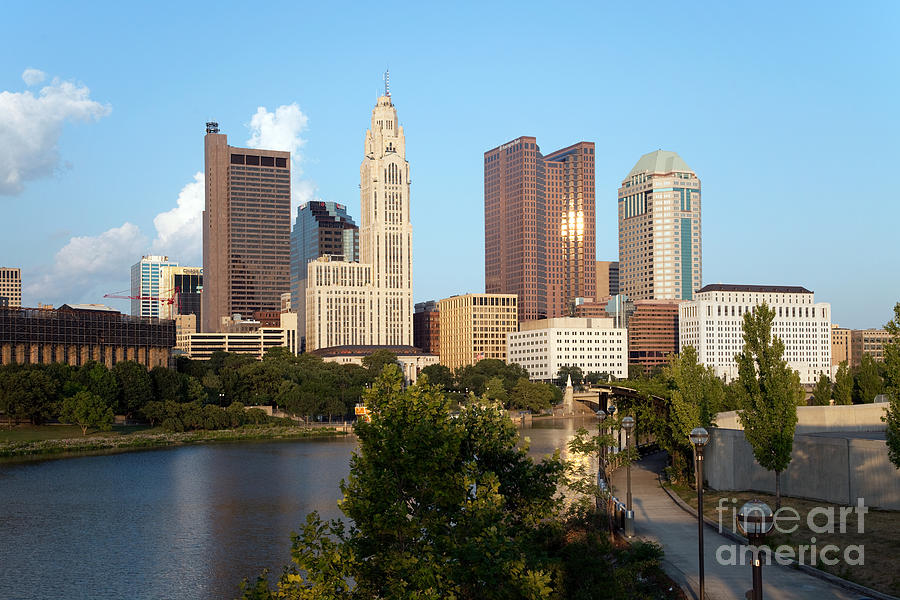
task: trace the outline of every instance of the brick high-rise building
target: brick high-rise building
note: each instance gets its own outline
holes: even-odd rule
[[[665,365],[670,354],[679,353],[679,301],[665,300],[636,300],[634,304],[634,311],[628,322],[629,338],[629,364],[639,364],[649,368]]]
[[[438,307],[438,303],[434,301],[428,301],[415,304],[415,311],[413,315],[413,345],[426,353],[433,354],[438,354],[440,350],[440,313]]]
[[[701,214],[700,179],[675,152],[658,150],[642,156],[625,178],[618,192],[619,259],[620,292],[632,300],[651,299],[691,300],[701,285],[702,275]]]
[[[596,286],[594,143],[582,142],[546,155],[542,154],[535,138],[524,136],[488,151],[484,155],[485,232],[485,285],[487,293],[517,294],[520,321],[560,316],[570,313],[577,297],[594,297]]]
[[[290,211],[291,193],[289,152],[229,147],[226,135],[219,133],[218,123],[209,122],[205,138],[205,209],[203,213],[203,258],[204,288],[202,296],[202,332],[216,332],[221,330],[221,319],[235,313],[249,315],[258,310],[280,310],[280,294],[290,291]]]

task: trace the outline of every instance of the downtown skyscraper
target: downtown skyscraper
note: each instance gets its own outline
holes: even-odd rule
[[[620,291],[632,300],[692,300],[702,281],[701,202],[701,187],[699,178],[675,152],[658,150],[642,156],[622,182],[618,195],[619,269]]]
[[[412,263],[412,228],[410,220],[410,168],[405,156],[405,136],[386,84],[385,93],[377,99],[364,140],[364,155],[360,168],[361,219],[359,233],[359,263],[324,256],[308,263],[306,298],[306,349],[311,350],[339,346],[413,346]]]
[[[249,315],[258,310],[280,310],[282,293],[290,292],[290,211],[291,193],[289,152],[233,147],[228,145],[226,135],[219,133],[218,124],[211,122],[207,124],[205,140],[205,207],[202,218],[204,287],[201,300],[202,332],[220,331],[222,318],[236,314]]]
[[[594,143],[581,142],[546,155],[542,154],[535,138],[523,136],[484,153],[485,240],[485,292],[517,294],[519,322],[569,315],[576,298],[595,297],[596,267]]]

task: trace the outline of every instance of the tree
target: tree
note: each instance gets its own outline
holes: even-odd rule
[[[448,391],[454,388],[454,380],[452,372],[446,365],[436,364],[429,365],[422,369],[421,373],[427,376],[429,383],[437,386],[443,390]]]
[[[825,406],[830,405],[832,397],[832,384],[829,378],[825,373],[821,373],[813,392],[812,396],[813,404],[819,406]]]
[[[854,379],[848,367],[847,361],[842,361],[836,371],[833,392],[834,400],[836,405],[848,405],[852,403],[853,390],[854,384]]]
[[[112,372],[118,384],[118,391],[116,405],[116,412],[130,416],[141,409],[145,404],[153,399],[152,385],[150,375],[144,366],[134,361],[124,361],[116,363],[113,367]]]
[[[498,599],[528,598],[536,600],[551,597],[551,564],[538,543],[546,519],[554,515],[558,505],[554,496],[564,468],[557,457],[535,464],[518,445],[518,433],[497,405],[473,403],[463,407],[458,418],[450,418],[450,401],[437,387],[426,383],[405,387],[398,367],[388,366],[365,398],[372,411],[372,423],[358,422],[359,449],[352,459],[349,479],[341,485],[344,497],[340,508],[354,526],[348,531],[340,520],[325,524],[315,513],[309,516],[300,534],[294,537],[292,556],[295,564],[281,576],[275,595],[259,579],[253,590],[245,590],[245,598],[337,598]]]
[[[509,408],[514,409],[525,409],[537,412],[551,407],[557,399],[553,392],[554,387],[548,384],[531,382],[527,378],[523,377],[517,383],[513,389],[509,394]]]
[[[386,349],[380,349],[362,359],[363,366],[368,370],[371,380],[376,379],[382,372],[385,366],[391,364],[395,364],[399,365],[397,355]]]
[[[492,377],[487,383],[485,387],[484,398],[498,403],[502,406],[506,406],[508,399],[507,391],[506,391],[503,380],[499,377]]]
[[[114,374],[102,363],[90,361],[79,369],[76,379],[83,389],[89,391],[98,396],[110,407],[115,406],[119,390],[118,383]]]
[[[714,426],[716,415],[722,408],[725,398],[725,390],[723,382],[716,376],[713,368],[700,363],[696,349],[692,346],[685,346],[679,355],[670,355],[668,364],[663,372],[672,390],[671,399],[670,420],[675,442],[682,448],[690,450],[689,434],[695,427],[702,427],[709,429]]]
[[[181,374],[173,370],[160,366],[156,366],[150,372],[154,399],[165,402],[179,402],[183,401],[183,388],[184,382]]]
[[[744,344],[743,351],[735,357],[738,364],[738,389],[741,396],[742,409],[738,414],[747,440],[752,447],[755,459],[765,469],[775,472],[776,509],[781,507],[780,475],[790,463],[797,418],[797,403],[803,392],[795,373],[783,358],[785,345],[780,338],[772,334],[772,324],[776,313],[764,303],[744,315],[742,327]]]
[[[60,418],[63,422],[75,424],[81,427],[84,436],[89,428],[93,427],[105,431],[110,430],[114,419],[113,409],[100,396],[92,392],[84,390],[63,400]]]
[[[857,372],[855,389],[856,395],[855,399],[857,403],[872,403],[876,395],[882,393],[884,384],[878,366],[873,358],[868,354],[863,354]]]
[[[567,384],[568,377],[571,376],[572,384],[576,386],[582,382],[583,376],[581,368],[576,365],[564,365],[559,368],[557,375],[556,384],[561,387],[565,387]]]
[[[888,405],[885,414],[882,418],[886,425],[886,440],[889,458],[896,467],[900,470],[900,302],[894,305],[894,318],[885,325],[885,329],[891,336],[890,342],[884,344],[885,386],[885,392],[888,397]]]
[[[36,425],[41,424],[55,414],[57,391],[56,383],[42,371],[33,367],[18,368],[13,369],[6,369],[6,375],[0,382],[0,410],[6,413],[7,419],[24,420]]]

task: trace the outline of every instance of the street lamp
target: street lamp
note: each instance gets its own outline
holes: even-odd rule
[[[598,494],[596,500],[596,506],[599,511],[600,508],[600,494],[605,490],[605,456],[604,458],[605,443],[602,439],[604,434],[604,429],[603,422],[607,416],[606,412],[601,409],[595,413],[598,419],[598,442],[603,445],[598,445],[598,469],[597,476]]]
[[[698,498],[698,531],[699,553],[699,582],[700,592],[699,597],[703,600],[705,583],[704,578],[704,553],[703,530],[703,454],[704,448],[709,440],[709,434],[705,428],[697,427],[691,431],[689,438],[694,448],[695,456],[695,463],[696,483]]]
[[[631,474],[631,461],[629,457],[626,457],[626,486],[627,490],[626,497],[626,512],[625,525],[626,533],[629,537],[633,536],[633,521],[634,519],[632,507]],[[635,425],[635,419],[631,416],[626,416],[622,422],[622,426],[625,430],[626,434],[626,440],[625,445],[626,451],[631,445],[631,433]]]
[[[752,580],[753,586],[751,600],[762,600],[763,596],[762,589],[762,582],[761,563],[759,552],[762,540],[771,530],[774,524],[774,517],[771,508],[763,502],[758,500],[750,500],[742,506],[738,513],[738,524],[742,532],[747,536],[754,547],[752,570]]]

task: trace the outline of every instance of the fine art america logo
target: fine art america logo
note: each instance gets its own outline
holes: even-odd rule
[[[809,543],[801,543],[794,546],[783,544],[773,549],[767,545],[741,544],[722,544],[716,551],[717,563],[724,565],[744,565],[751,564],[760,559],[768,566],[773,560],[780,565],[791,565],[794,560],[799,564],[816,567],[820,565],[832,566],[842,561],[848,566],[864,565],[864,545],[851,544],[843,547],[830,543],[823,545],[817,544],[817,539],[814,535],[809,538]],[[856,507],[845,507],[821,506],[812,508],[806,515],[806,525],[811,533],[821,535],[846,534],[848,528],[847,517],[856,513],[856,533],[864,533],[864,516],[868,511],[863,498],[859,498]],[[772,525],[769,535],[777,533],[791,535],[800,528],[801,516],[793,507],[783,506],[771,515]],[[737,498],[720,498],[716,510],[718,514],[718,529],[721,534],[726,527],[726,518],[730,518],[730,531],[739,531],[737,526],[740,518],[737,505]]]

